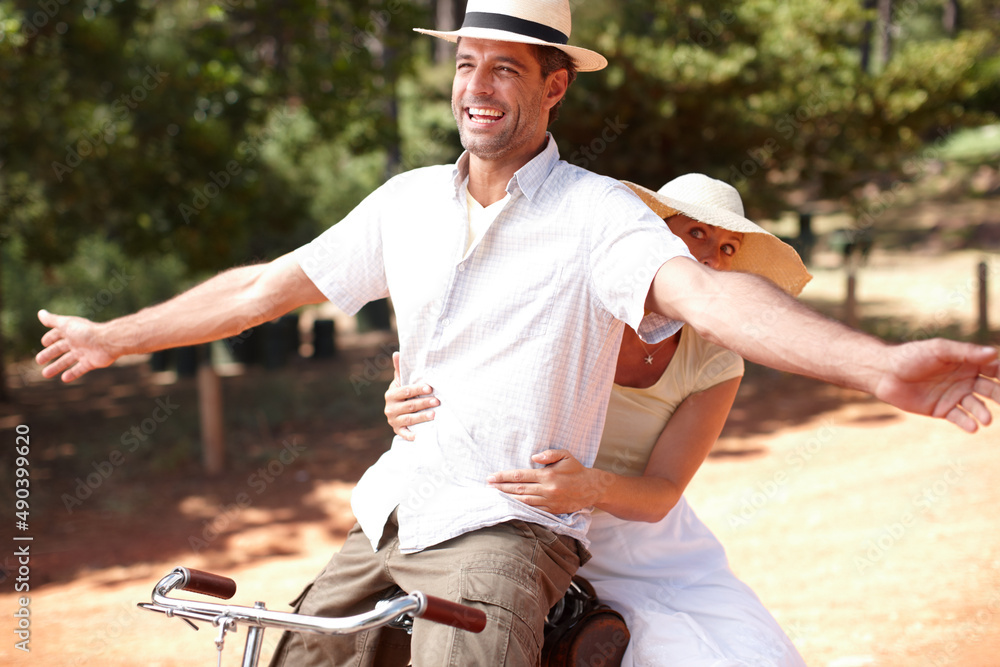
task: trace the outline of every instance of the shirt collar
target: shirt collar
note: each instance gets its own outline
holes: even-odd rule
[[[518,188],[531,201],[559,160],[558,148],[554,139],[550,133],[546,133],[546,147],[530,161],[517,170],[507,186],[506,191],[512,195]],[[464,151],[455,164],[455,175],[454,182],[457,197],[462,196],[462,186],[467,183],[470,157],[468,151]]]

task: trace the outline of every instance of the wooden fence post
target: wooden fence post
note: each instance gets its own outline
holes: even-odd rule
[[[221,383],[212,363],[210,351],[207,351],[197,369],[197,381],[201,431],[203,467],[207,475],[217,475],[223,472],[225,463],[225,439]],[[203,346],[210,350],[209,345]]]
[[[989,342],[990,334],[988,319],[988,278],[987,263],[982,260],[978,265],[978,316],[977,341],[981,343],[985,343]]]

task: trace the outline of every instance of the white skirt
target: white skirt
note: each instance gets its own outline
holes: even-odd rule
[[[595,512],[589,534],[593,558],[579,572],[593,585],[600,600],[623,614],[632,636],[622,667],[642,667],[664,665],[683,667],[720,667],[755,666],[804,667],[804,662],[785,633],[750,588],[732,574],[721,543],[699,519],[683,497],[663,521],[655,523],[624,521],[603,512]]]

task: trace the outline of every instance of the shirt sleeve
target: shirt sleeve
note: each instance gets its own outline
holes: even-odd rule
[[[311,242],[294,251],[294,256],[305,273],[329,300],[347,314],[353,315],[366,303],[389,295],[383,252],[383,221],[389,207],[386,203],[395,185],[393,179],[372,193],[345,218],[332,226]]]
[[[693,258],[683,241],[673,234],[664,222],[630,190],[622,184],[608,178],[610,185],[597,206],[591,231],[591,269],[598,296],[606,309],[615,317],[634,328],[646,342],[657,342],[677,331],[682,324],[656,314],[650,314],[644,323],[645,301],[653,279],[660,267],[666,262],[677,257]]]

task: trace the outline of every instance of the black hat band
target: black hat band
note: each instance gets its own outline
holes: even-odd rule
[[[568,44],[569,36],[555,29],[540,23],[507,15],[483,12],[467,12],[462,28],[480,28],[500,30],[534,38],[551,43]]]

